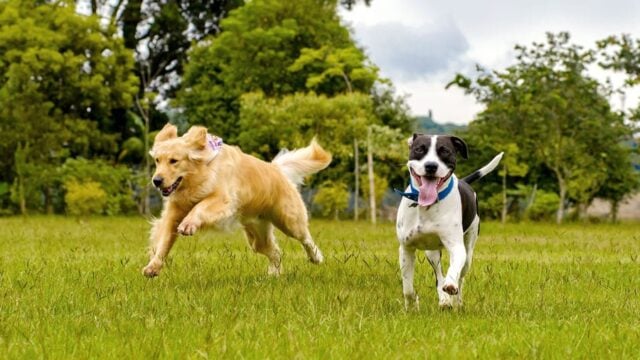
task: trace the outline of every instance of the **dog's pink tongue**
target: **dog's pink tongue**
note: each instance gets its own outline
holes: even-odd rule
[[[438,179],[429,179],[422,177],[422,183],[419,187],[419,193],[418,202],[419,206],[429,206],[436,202],[437,198],[437,187]]]

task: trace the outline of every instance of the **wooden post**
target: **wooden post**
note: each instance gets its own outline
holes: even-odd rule
[[[369,184],[370,212],[371,220],[372,224],[376,224],[376,211],[375,188],[374,178],[373,163],[373,156],[372,145],[371,141],[372,131],[371,127],[368,127],[367,140],[367,161]]]
[[[355,179],[354,196],[354,221],[358,221],[359,215],[359,206],[358,202],[359,198],[359,155],[358,140],[354,138],[354,175]]]

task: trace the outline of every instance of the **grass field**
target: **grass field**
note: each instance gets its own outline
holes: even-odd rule
[[[640,343],[640,224],[608,225],[502,225],[484,222],[472,269],[465,286],[465,306],[463,310],[445,311],[438,309],[432,272],[423,255],[419,256],[415,286],[422,299],[419,312],[404,312],[397,258],[397,247],[392,224],[373,226],[363,223],[314,221],[311,228],[327,260],[320,267],[307,263],[303,251],[295,241],[277,234],[284,251],[284,275],[277,279],[266,276],[267,259],[250,252],[240,232],[229,234],[206,232],[191,238],[179,239],[168,266],[158,278],[148,280],[139,273],[145,263],[148,226],[143,219],[97,218],[81,222],[68,218],[37,217],[0,219],[0,357],[5,358],[268,358],[362,358],[373,359],[442,357],[638,358]]]

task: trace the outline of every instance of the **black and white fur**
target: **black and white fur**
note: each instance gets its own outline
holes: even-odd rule
[[[405,303],[406,307],[418,307],[418,298],[413,285],[416,250],[426,250],[426,256],[434,271],[436,278],[436,287],[441,307],[462,306],[462,287],[463,279],[471,265],[473,251],[478,235],[480,219],[477,214],[477,197],[469,183],[482,177],[496,168],[502,157],[503,153],[498,154],[489,164],[462,179],[457,179],[453,174],[456,164],[456,152],[466,160],[468,156],[467,144],[461,139],[453,136],[415,134],[409,140],[410,154],[408,164],[413,182],[417,182],[419,177],[440,178],[438,190],[446,188],[451,180],[458,183],[445,198],[429,206],[417,206],[414,201],[403,197],[398,210],[396,228],[399,245],[399,257]],[[441,251],[443,247],[450,253],[450,265],[445,277],[442,271],[441,262]]]

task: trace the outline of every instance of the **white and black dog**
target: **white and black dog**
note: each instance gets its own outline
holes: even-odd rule
[[[399,244],[399,258],[402,277],[405,307],[418,306],[418,299],[413,286],[416,250],[426,250],[426,256],[434,271],[436,278],[436,287],[441,307],[462,306],[462,288],[463,278],[470,268],[474,246],[478,235],[480,219],[477,214],[477,197],[469,183],[479,179],[496,168],[502,157],[503,153],[498,154],[489,164],[462,179],[458,179],[453,173],[456,165],[456,152],[467,160],[468,152],[466,143],[461,139],[454,136],[414,134],[408,141],[410,152],[408,164],[411,182],[404,193],[398,210],[396,227]],[[441,265],[441,250],[444,246],[450,254],[450,265],[445,278]]]

